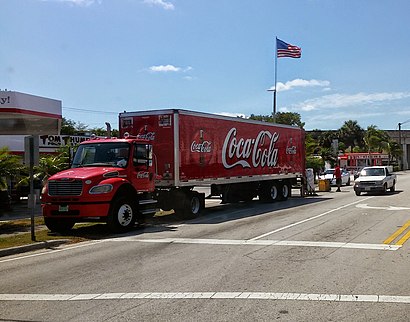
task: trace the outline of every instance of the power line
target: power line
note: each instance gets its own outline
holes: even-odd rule
[[[68,107],[63,107],[63,109],[68,110],[82,112],[91,112],[96,113],[109,114],[113,114],[117,115],[120,113],[118,112],[112,112],[108,111],[94,110],[80,108]]]

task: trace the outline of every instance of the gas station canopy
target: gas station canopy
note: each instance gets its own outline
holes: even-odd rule
[[[62,101],[12,91],[0,91],[0,134],[5,135],[15,135],[19,134],[30,135],[53,134],[60,134],[62,115]]]

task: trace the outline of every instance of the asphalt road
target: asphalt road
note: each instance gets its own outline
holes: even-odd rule
[[[410,321],[410,240],[410,173],[399,173],[396,192],[383,195],[367,195],[355,196],[352,187],[342,187],[342,192],[322,192],[313,197],[303,198],[296,196],[285,202],[266,204],[255,202],[233,205],[218,205],[218,201],[207,201],[209,208],[203,216],[195,220],[181,221],[167,219],[131,233],[65,247],[0,259],[0,321],[263,321]]]

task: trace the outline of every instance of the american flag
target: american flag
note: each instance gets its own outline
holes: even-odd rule
[[[277,57],[280,58],[285,57],[296,58],[300,58],[301,56],[301,48],[287,43],[277,38],[276,37],[277,45]]]

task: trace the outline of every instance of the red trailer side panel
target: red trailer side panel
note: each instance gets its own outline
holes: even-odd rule
[[[182,110],[164,110],[130,113],[121,113],[120,118],[120,133],[129,132],[133,135],[147,138],[153,141],[158,173],[162,178],[161,183],[173,184],[177,185],[192,182],[200,183],[218,182],[222,179],[237,182],[248,180],[258,180],[271,179],[275,177],[286,178],[302,176],[305,168],[304,137],[304,131],[299,128],[237,118],[233,118]],[[173,142],[180,142],[175,147]],[[176,177],[177,181],[168,180]],[[173,167],[176,162],[179,166]]]

